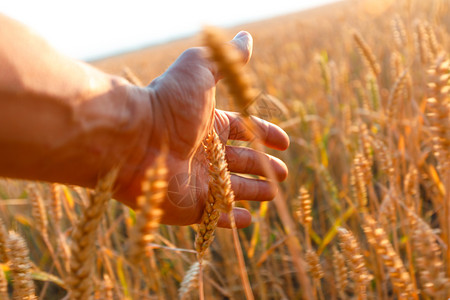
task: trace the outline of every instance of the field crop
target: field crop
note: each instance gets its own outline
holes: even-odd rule
[[[201,224],[183,227],[158,225],[160,214],[158,207],[168,186],[163,156],[147,174],[148,181],[143,185],[143,195],[136,212],[110,198],[115,170],[99,181],[96,190],[58,184],[1,179],[0,188],[0,299],[61,299],[70,294],[71,299],[437,299],[450,299],[450,56],[450,0],[386,0],[350,0],[309,11],[239,27],[254,35],[254,52],[251,61],[238,76],[244,76],[254,96],[251,102],[235,106],[224,81],[218,84],[217,107],[225,109],[237,107],[279,125],[290,135],[291,146],[286,152],[266,151],[283,159],[289,167],[289,178],[280,185],[275,201],[262,203],[239,202],[231,204],[232,193],[220,143],[211,134],[205,144],[211,167],[210,197]],[[184,49],[205,44],[202,36],[92,63],[103,70],[125,76],[137,84],[148,82],[163,72]],[[254,224],[243,230],[215,229],[218,211],[228,212],[231,205],[243,206],[252,212]],[[257,140],[238,144],[262,149]],[[223,33],[230,38],[237,32],[233,29]]]

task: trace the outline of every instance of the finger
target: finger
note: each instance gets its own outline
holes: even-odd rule
[[[251,57],[252,53],[253,45],[253,41],[252,37],[249,33],[245,31],[240,31],[229,43],[223,43],[225,48],[235,48],[233,49],[226,49],[227,52],[230,51],[229,55],[235,56],[236,61],[242,63],[243,65],[247,64]],[[214,63],[209,63],[208,67],[212,74],[214,75],[216,82],[223,78],[223,74],[220,73],[216,64]],[[217,34],[216,32],[212,34]]]
[[[274,183],[266,180],[259,179],[255,179],[243,177],[232,173],[231,178],[231,185],[235,195],[235,200],[240,200],[263,201],[268,201],[272,200],[275,196],[278,190],[278,186]]]
[[[247,227],[251,225],[252,219],[251,215],[246,209],[242,208],[233,208],[232,212],[234,215],[235,222],[238,229]],[[222,228],[231,228],[231,221],[228,214],[222,213],[219,218],[217,225]]]
[[[258,137],[265,146],[278,150],[286,150],[289,145],[289,138],[286,132],[276,125],[257,117],[251,117],[252,122],[256,129],[252,129],[245,125],[241,117],[238,113],[223,111],[228,116],[230,127],[230,132],[229,139],[247,141],[251,141]]]
[[[250,174],[268,177],[273,175],[277,181],[284,181],[288,174],[288,170],[286,164],[278,158],[272,156],[246,147],[230,146],[226,146],[226,157],[228,164],[229,171],[237,173]],[[266,169],[270,166],[270,170]]]
[[[249,32],[244,31],[240,31],[233,39],[230,43],[236,47],[240,53],[242,58],[242,63],[247,64],[251,57],[253,48],[253,41],[252,37]]]

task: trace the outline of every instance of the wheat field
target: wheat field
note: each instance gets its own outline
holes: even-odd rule
[[[450,299],[450,0],[348,0],[312,10],[221,31],[209,29],[198,36],[91,63],[105,71],[124,76],[136,84],[147,83],[162,73],[182,51],[191,46],[208,46],[211,52],[220,51],[221,38],[230,39],[240,30],[248,30],[254,37],[254,55],[243,71],[226,73],[217,90],[217,107],[224,109],[238,107],[245,117],[250,113],[279,125],[290,135],[291,146],[284,152],[263,150],[282,159],[290,169],[288,179],[279,185],[279,193],[273,201],[264,203],[234,202],[222,144],[212,131],[204,145],[210,164],[209,198],[200,224],[182,227],[159,225],[160,205],[167,187],[164,154],[148,172],[136,212],[110,198],[117,169],[112,171],[99,181],[95,190],[55,183],[21,181],[5,178],[0,181],[0,299],[354,299]],[[216,228],[218,213],[229,212],[233,205],[249,208],[253,217],[252,226],[241,230]],[[252,91],[253,98],[241,106],[226,89],[240,80],[245,82],[237,92]],[[223,49],[225,58],[214,58],[232,70],[233,60],[227,60],[227,49]],[[241,145],[262,149],[257,140]]]

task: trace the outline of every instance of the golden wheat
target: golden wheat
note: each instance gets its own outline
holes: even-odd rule
[[[381,72],[380,67],[372,51],[361,35],[357,32],[353,32],[353,38],[358,47],[358,48],[361,52],[363,58],[367,63],[372,73],[376,78],[380,73]]]
[[[48,222],[45,204],[43,199],[36,184],[33,184],[29,186],[28,190],[32,208],[32,215],[36,223],[35,225],[37,230],[42,236],[46,240],[48,240]]]
[[[10,231],[6,243],[7,255],[10,262],[11,273],[13,280],[13,300],[34,300],[38,298],[35,295],[35,287],[31,276],[32,268],[32,264],[29,257],[29,250],[24,239],[20,235],[13,231]]]
[[[383,228],[382,229],[372,217],[368,215],[364,215],[364,225],[363,225],[368,241],[382,259],[384,264],[388,270],[394,289],[399,294],[402,299],[413,299],[415,294],[409,273],[406,270],[398,254],[394,250]]]
[[[226,40],[218,29],[211,27],[206,27],[204,30],[204,38],[205,44],[210,50],[211,59],[217,64],[219,72],[221,73],[224,78],[230,94],[233,98],[243,116],[249,116],[248,108],[254,101],[257,94],[251,87],[250,80],[248,76],[241,72],[243,58],[242,57],[238,50],[231,46],[226,44]]]
[[[232,210],[232,203],[234,200],[234,194],[231,188],[230,176],[225,158],[225,150],[217,134],[214,130],[208,136],[205,142],[205,149],[209,163],[209,183],[208,196],[204,211],[199,225],[198,226],[195,243],[195,247],[200,261],[214,238],[214,234],[221,212],[228,213]]]
[[[93,290],[93,285],[92,276],[94,269],[94,258],[97,229],[107,205],[112,196],[114,183],[118,173],[118,169],[112,169],[109,173],[99,180],[94,193],[89,195],[89,204],[85,209],[81,218],[72,235],[71,248],[70,271],[66,280],[67,285],[69,288],[71,299],[89,299]]]
[[[154,241],[154,234],[159,225],[159,222],[162,216],[163,211],[160,207],[166,196],[167,190],[167,177],[166,156],[163,152],[157,159],[153,167],[151,167],[146,171],[145,180],[141,186],[142,193],[137,200],[138,207],[136,211],[136,223],[131,234],[130,241],[130,245],[129,258],[133,263],[137,264],[142,261],[143,258],[150,255],[151,246],[149,244]]]
[[[342,253],[335,247],[333,249],[333,267],[335,280],[337,289],[339,294],[341,298],[345,298],[345,290],[348,284],[348,269],[345,263],[345,259]]]
[[[358,242],[352,233],[346,229],[342,228],[339,228],[338,233],[340,240],[340,246],[345,258],[350,271],[349,275],[355,284],[355,292],[359,299],[367,299],[367,286],[371,279],[371,277],[365,265],[364,259]]]

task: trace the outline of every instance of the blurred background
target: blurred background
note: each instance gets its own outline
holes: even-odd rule
[[[289,0],[269,1],[246,1],[232,0],[220,2],[204,0],[178,1],[148,1],[142,0],[120,1],[108,1],[104,0],[94,1],[85,0],[73,1],[42,0],[42,1],[9,0],[0,2],[0,12],[16,19],[28,25],[51,43],[55,48],[72,57],[84,60],[93,60],[180,38],[192,35],[200,31],[203,25],[211,25],[226,27],[273,17],[315,7],[337,1],[335,0],[307,0],[293,1]]]

